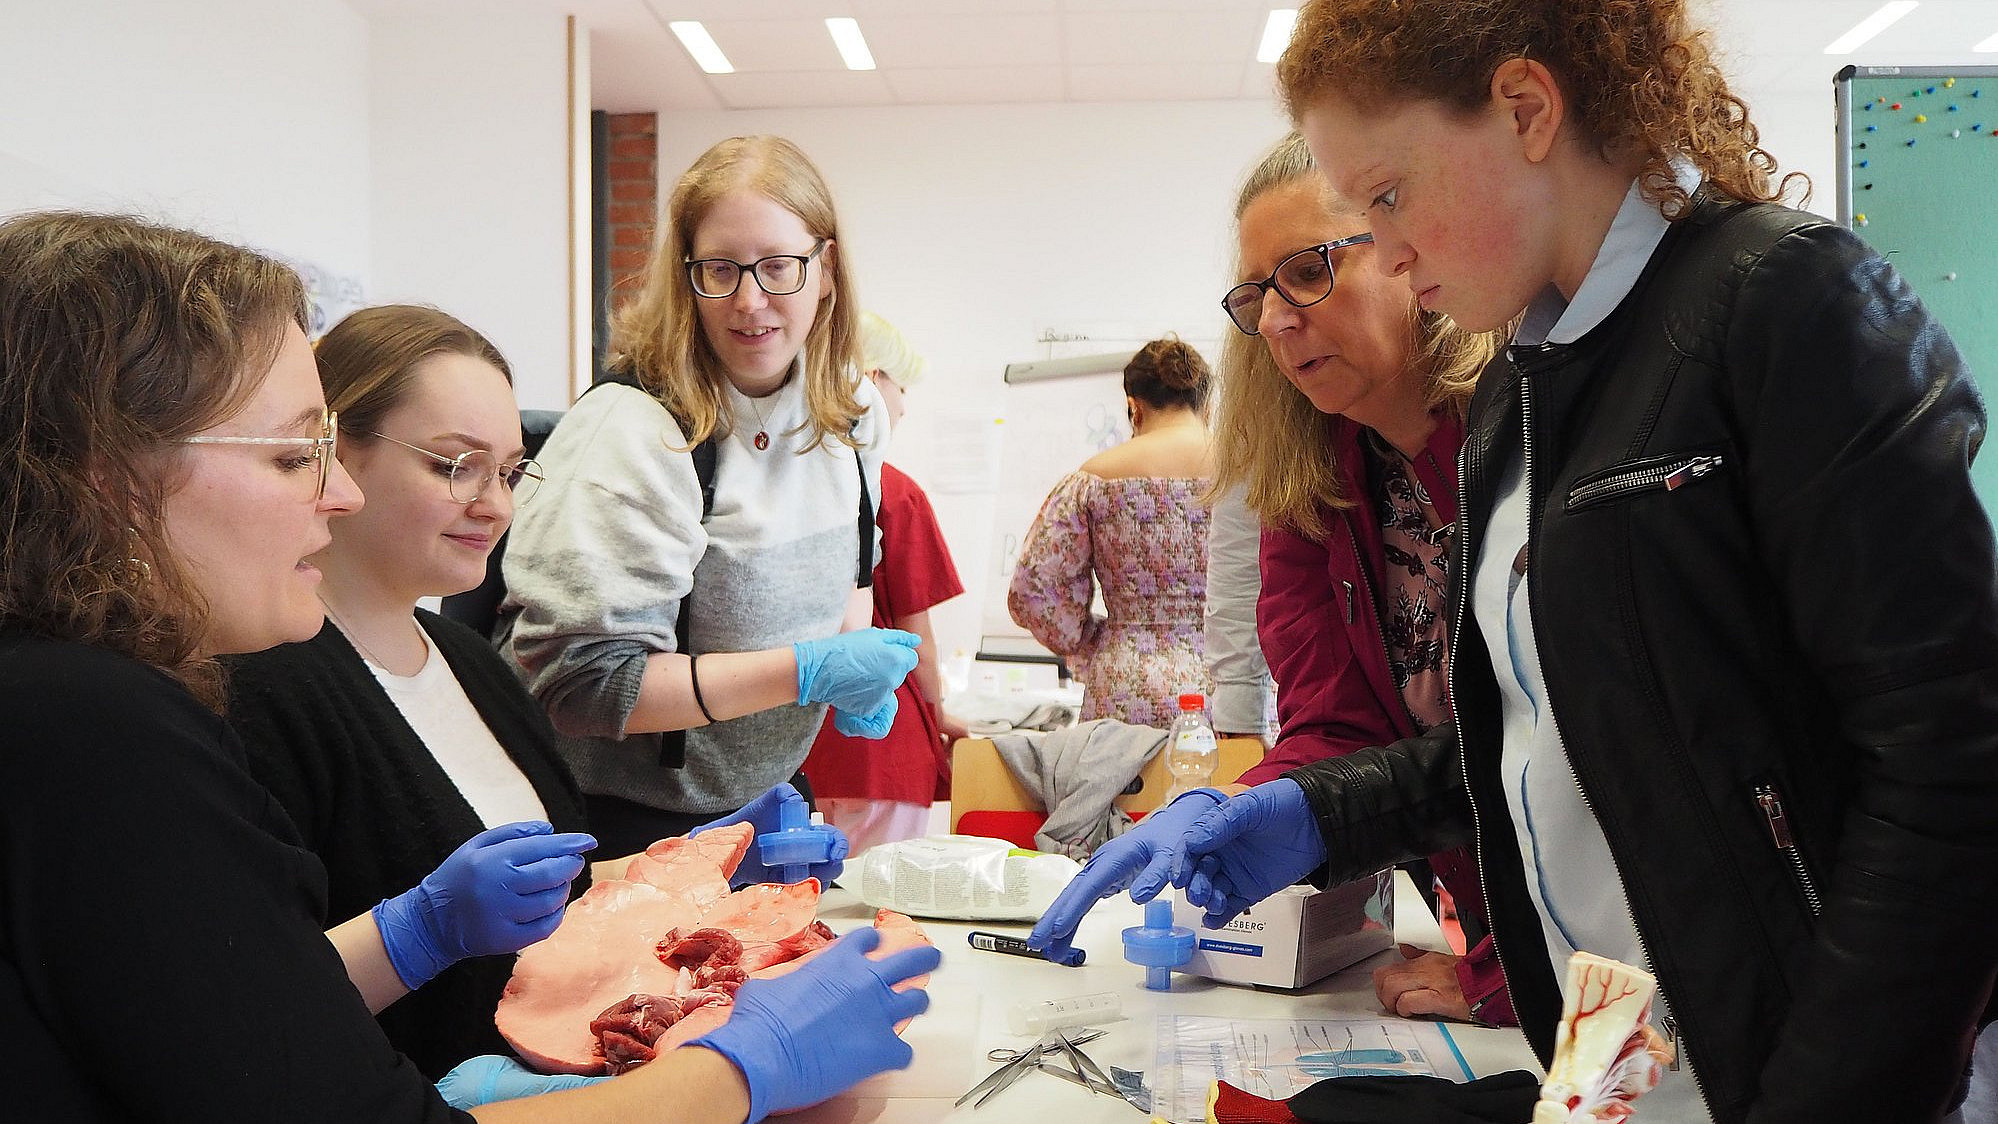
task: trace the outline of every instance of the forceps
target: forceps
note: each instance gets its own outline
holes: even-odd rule
[[[1086,1030],[1072,1035],[1065,1030],[1055,1030],[1044,1035],[1026,1050],[999,1048],[988,1051],[988,1060],[1004,1062],[1002,1066],[970,1090],[955,1103],[960,1106],[975,1097],[974,1109],[1016,1081],[1029,1070],[1036,1069],[1090,1089],[1094,1093],[1102,1093],[1123,1099],[1124,1095],[1104,1072],[1075,1046],[1096,1040],[1106,1032],[1099,1030]],[[1054,1063],[1058,1059],[1066,1059],[1070,1068],[1065,1069]]]

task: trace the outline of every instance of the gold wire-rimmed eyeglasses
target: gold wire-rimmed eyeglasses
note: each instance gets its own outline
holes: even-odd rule
[[[483,449],[471,449],[452,458],[376,431],[371,431],[370,435],[418,453],[439,464],[449,466],[447,477],[453,500],[461,504],[470,504],[486,493],[496,479],[503,480],[515,504],[525,503],[536,491],[543,479],[541,467],[534,460],[525,458],[510,465],[501,465],[492,453]]]
[[[300,437],[201,435],[182,438],[182,444],[216,445],[291,446],[310,449],[308,459],[316,462],[317,472],[315,502],[323,499],[331,464],[336,454],[338,434],[337,425],[337,411],[321,410],[322,430],[320,437]]]

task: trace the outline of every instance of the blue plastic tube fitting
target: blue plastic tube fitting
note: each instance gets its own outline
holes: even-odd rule
[[[1170,972],[1190,961],[1195,945],[1195,937],[1191,929],[1172,925],[1172,905],[1169,899],[1160,896],[1145,904],[1145,925],[1122,930],[1125,960],[1146,967],[1145,988],[1153,990],[1170,990]]]

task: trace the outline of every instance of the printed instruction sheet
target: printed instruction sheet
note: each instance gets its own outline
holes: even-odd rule
[[[1165,1015],[1157,1021],[1158,1052],[1152,1084],[1156,1110],[1175,1124],[1204,1121],[1209,1087],[1218,1079],[1265,1099],[1284,1099],[1320,1080],[1333,1077],[1414,1074],[1466,1081],[1475,1077],[1444,1023],[1389,1019],[1245,1019]]]

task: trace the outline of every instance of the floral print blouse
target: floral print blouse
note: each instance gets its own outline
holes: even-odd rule
[[[1138,477],[1107,479],[1079,471],[1064,477],[1049,494],[1027,537],[1009,586],[1008,604],[1013,619],[1047,649],[1063,657],[1085,686],[1083,719],[1106,718],[1163,728],[1177,715],[1177,697],[1184,689],[1207,693],[1211,688],[1202,650],[1209,510],[1198,499],[1207,481],[1183,477]],[[1095,615],[1091,606],[1099,585],[1108,617]]]

